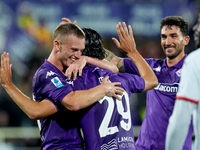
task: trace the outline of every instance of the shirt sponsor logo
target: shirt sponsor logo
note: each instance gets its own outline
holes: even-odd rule
[[[176,73],[178,77],[180,77],[182,73],[182,69],[179,69]]]
[[[118,143],[125,142],[134,142],[133,138],[131,137],[121,137],[119,138],[118,139]]]
[[[52,71],[48,71],[46,75],[46,78],[49,78],[47,77],[54,75],[58,75],[56,73]]]
[[[51,82],[58,88],[64,86],[61,81],[60,81],[58,77],[53,77],[55,78],[51,79]]]
[[[159,83],[157,87],[156,87],[153,89],[161,91],[166,92],[177,93],[178,89],[178,83],[169,84],[165,83]]]
[[[117,141],[118,140],[114,139],[109,142],[107,143],[109,144],[104,144],[101,146],[101,150],[105,150],[114,149],[112,150],[117,149],[118,149],[117,142]]]
[[[128,149],[133,148],[135,149],[134,143],[135,143],[133,138],[131,137],[120,137],[116,139],[113,139],[106,144],[106,143],[101,146],[101,150],[112,150],[110,149],[114,150],[117,149],[115,150],[120,149]]]

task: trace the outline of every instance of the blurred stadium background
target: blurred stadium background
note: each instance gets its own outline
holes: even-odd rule
[[[160,45],[160,22],[163,17],[173,15],[179,15],[188,21],[190,29],[190,35],[191,39],[189,44],[186,48],[186,52],[187,54],[194,50],[193,34],[192,27],[196,20],[200,9],[200,0],[123,0],[38,0],[29,0],[25,1],[19,0],[0,0],[0,53],[6,51],[10,53],[11,58],[11,62],[13,65],[13,81],[20,90],[30,97],[32,97],[32,79],[36,70],[48,56],[52,48],[51,34],[60,22],[62,17],[66,17],[74,21],[75,19],[80,27],[89,27],[98,31],[103,38],[105,47],[120,57],[127,57],[117,49],[111,38],[113,37],[117,37],[116,27],[116,23],[124,21],[132,26],[135,38],[137,44],[137,48],[144,58],[165,58]],[[0,85],[0,150],[40,150],[40,144],[39,131],[37,127],[36,121],[30,120],[18,107],[10,98],[2,87]],[[135,133],[137,138],[139,132],[139,128],[142,122],[145,112],[145,93],[133,94],[131,98],[131,106],[133,125],[136,130]]]

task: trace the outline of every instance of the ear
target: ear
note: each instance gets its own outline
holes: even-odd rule
[[[190,41],[190,37],[189,36],[185,36],[184,39],[184,45],[188,45],[189,41]]]
[[[57,51],[59,51],[60,47],[60,42],[57,40],[55,40],[54,43],[54,49]]]

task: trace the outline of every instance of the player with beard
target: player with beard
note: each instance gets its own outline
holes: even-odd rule
[[[142,124],[139,136],[136,142],[136,147],[140,150],[165,150],[165,141],[167,128],[169,120],[173,110],[179,83],[182,70],[182,66],[186,55],[184,51],[186,46],[189,42],[190,38],[188,35],[188,24],[182,17],[178,16],[169,16],[162,19],[160,24],[161,36],[161,45],[166,57],[164,60],[160,59],[155,59],[151,58],[149,59],[145,59],[152,69],[157,77],[158,81],[158,86],[155,88],[146,92],[146,110],[145,117]],[[119,58],[109,51],[107,51],[108,56],[106,59],[114,64],[119,68],[120,72],[134,73],[138,73],[137,67],[135,65],[129,58]],[[191,125],[184,145],[183,150],[191,150],[191,142],[193,130]]]

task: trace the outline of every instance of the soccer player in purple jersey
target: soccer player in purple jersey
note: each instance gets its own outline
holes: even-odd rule
[[[40,129],[44,132],[41,134],[45,136],[48,135],[44,140],[46,140],[44,146],[46,146],[50,149],[60,148],[63,149],[76,149],[80,148],[80,140],[77,130],[78,122],[73,120],[75,116],[77,121],[81,117],[80,113],[74,113],[67,110],[59,103],[59,93],[62,98],[63,92],[65,93],[73,89],[70,84],[74,85],[73,81],[68,82],[67,88],[69,87],[68,91],[58,92],[57,88],[53,94],[49,93],[52,87],[51,85],[47,89],[49,90],[45,94],[49,94],[56,100],[50,99],[43,100],[40,102],[35,102],[31,100],[20,92],[12,83],[11,78],[11,67],[9,61],[9,55],[5,53],[2,56],[2,65],[7,67],[1,67],[1,72],[5,72],[5,74],[1,74],[1,82],[3,86],[11,97],[26,114],[38,119],[45,117],[41,122],[44,126]],[[157,80],[155,76],[143,59],[143,62],[135,62],[144,67],[144,71],[140,72],[142,77],[145,79],[145,85],[143,85],[145,89],[153,88],[157,84]],[[48,63],[46,65],[51,67],[52,72],[48,72],[45,76],[45,78],[50,76],[52,77],[50,83],[52,82],[56,87],[60,88],[64,88],[66,85],[62,78],[67,78],[62,74],[59,75],[59,71],[53,66]],[[117,43],[119,47],[126,50],[126,51],[131,49],[122,46],[127,45],[125,40],[121,39],[121,41]],[[65,113],[71,118],[72,118],[71,122],[63,120],[66,116],[61,113]],[[82,97],[78,99],[83,100],[84,96],[87,96],[85,89],[85,92],[77,96]],[[51,125],[56,128],[52,132],[48,129]],[[94,95],[95,91],[90,90],[90,95]],[[71,134],[71,143],[67,143],[70,137]],[[119,92],[117,93],[121,93],[121,88],[117,88]],[[57,144],[52,141],[57,138]],[[48,100],[52,103],[44,102],[46,100]],[[43,87],[41,90],[46,90]],[[44,108],[41,110],[37,108]],[[139,56],[134,53],[133,55]],[[135,41],[131,39],[131,42]],[[107,83],[108,87],[110,84]],[[112,85],[110,88],[114,87]],[[74,92],[74,93],[76,97],[76,93]],[[59,127],[61,125],[62,129]],[[40,69],[43,71],[43,68]],[[50,114],[51,116],[47,117]],[[54,73],[58,73],[57,75]],[[56,96],[54,97],[54,93]],[[104,77],[107,79],[109,78]],[[55,114],[53,113],[58,112]],[[118,96],[115,97],[118,98]],[[47,148],[42,148],[45,149]]]
[[[198,20],[196,24],[195,24],[193,28],[194,32],[194,38],[195,44],[198,49],[189,54],[185,61],[183,65],[183,71],[181,77],[180,84],[178,92],[176,96],[176,100],[173,112],[171,117],[170,118],[168,127],[167,131],[166,142],[166,150],[171,150],[173,149],[178,150],[182,150],[184,142],[186,138],[190,123],[191,117],[193,118],[194,133],[195,137],[193,150],[199,150],[200,148],[200,114],[200,104],[199,106],[200,98],[200,68],[199,64],[200,50],[200,14],[199,12]]]
[[[121,95],[124,90],[116,85],[122,84],[119,82],[115,82],[111,83],[107,81],[108,77],[106,77],[102,83],[103,83],[91,89],[85,90],[74,91],[73,87],[72,82],[66,80],[67,78],[64,74],[67,67],[74,61],[80,57],[82,51],[85,47],[85,36],[83,31],[76,25],[72,23],[67,23],[57,27],[54,33],[54,46],[52,52],[49,57],[41,67],[37,71],[34,77],[33,86],[33,97],[38,102],[35,102],[21,94],[10,81],[11,81],[11,74],[9,79],[5,76],[3,86],[9,94],[25,113],[27,113],[31,118],[38,119],[38,124],[40,129],[42,144],[42,149],[47,150],[63,149],[61,150],[70,149],[70,150],[77,149],[82,149],[82,142],[80,136],[79,129],[79,122],[81,114],[77,112],[72,112],[86,107],[92,104],[104,96],[113,96],[120,99],[117,93]],[[11,66],[9,64],[9,55],[5,53],[2,56],[2,68],[6,66],[8,74],[11,70]],[[3,71],[1,71],[1,75],[5,75]]]
[[[182,66],[186,55],[184,51],[185,47],[188,43],[190,39],[188,35],[188,24],[182,17],[178,16],[170,16],[163,19],[160,26],[161,32],[161,46],[167,58],[163,60],[159,59],[145,59],[152,69],[157,77],[159,83],[157,87],[153,89],[146,92],[147,96],[146,103],[146,112],[145,117],[142,124],[139,136],[136,142],[136,147],[140,150],[165,150],[165,144],[166,132],[169,120],[173,110],[181,74],[182,70]],[[113,63],[118,67],[121,72],[134,73],[138,73],[137,69],[132,61],[128,58],[120,58],[116,56],[111,52],[107,51],[108,55],[107,60]],[[191,142],[193,130],[191,125],[184,145],[183,150],[191,150]]]
[[[57,108],[58,112],[57,113],[40,120],[38,123],[40,129],[43,149],[48,149],[63,148],[70,149],[79,147],[81,142],[79,136],[78,127],[79,129],[79,122],[81,115],[79,112],[73,112],[84,108],[92,104],[97,101],[103,96],[113,96],[119,99],[119,97],[114,93],[121,93],[122,89],[114,86],[119,84],[119,82],[114,82],[110,87],[105,84],[101,84],[91,89],[85,90],[74,91],[73,86],[73,82],[67,80],[67,78],[64,73],[68,66],[81,56],[82,52],[85,47],[85,37],[83,31],[79,27],[72,23],[66,23],[57,27],[53,35],[54,47],[50,55],[43,65],[39,68],[35,74],[33,81],[33,96],[36,101],[41,101],[45,99],[49,102],[53,103]],[[59,139],[59,145],[56,143]],[[66,120],[62,119],[67,116]],[[110,89],[114,88],[114,90]]]
[[[135,45],[131,27],[129,25],[129,32],[125,23],[123,23],[124,31],[120,22],[117,26],[120,41],[126,41],[127,45],[120,45],[116,38],[115,41],[116,45],[121,48],[127,50],[126,52],[129,57],[132,58],[139,70],[141,76],[124,73],[125,74],[115,74],[108,70],[102,69],[91,65],[84,68],[82,76],[73,82],[76,90],[87,89],[91,88],[101,83],[101,81],[105,76],[109,76],[109,80],[112,82],[119,81],[121,82],[121,86],[125,91],[122,96],[122,101],[116,101],[115,98],[106,96],[93,105],[82,111],[84,115],[81,119],[81,126],[83,130],[85,142],[86,142],[86,149],[91,150],[107,150],[111,149],[126,150],[135,150],[135,143],[130,110],[129,98],[132,93],[140,92],[144,90],[148,90],[153,87],[148,88],[149,77],[147,72],[152,70],[146,65],[139,67],[142,63],[146,63],[141,56],[137,51],[134,45],[129,51],[129,46],[133,44]],[[97,56],[96,54],[92,54],[97,51],[94,49],[101,49],[101,46],[99,46],[97,40],[94,39],[88,48],[87,56]],[[125,33],[127,36],[123,37]],[[99,58],[104,58],[104,56],[102,57]],[[83,50],[83,54],[85,53]],[[84,83],[86,84],[79,84]]]

